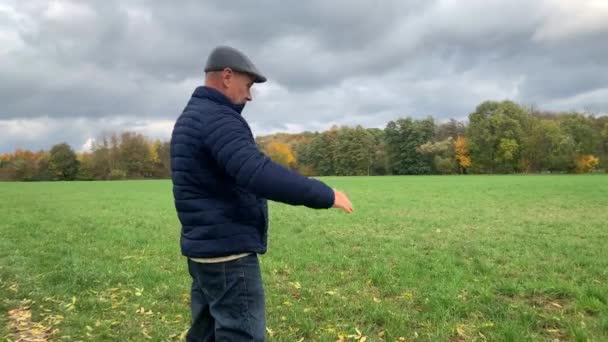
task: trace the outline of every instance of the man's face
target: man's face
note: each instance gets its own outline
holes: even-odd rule
[[[233,71],[229,69],[225,69],[223,72],[223,78],[227,97],[235,104],[240,105],[244,105],[248,101],[252,100],[251,92],[251,88],[254,82],[253,77],[247,74]]]

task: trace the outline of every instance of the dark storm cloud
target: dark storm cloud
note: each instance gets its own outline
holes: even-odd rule
[[[156,134],[150,127],[163,126],[158,132],[170,132],[170,123],[179,113],[193,88],[202,82],[202,69],[208,52],[217,44],[230,44],[246,52],[271,81],[256,87],[255,99],[244,113],[258,134],[282,130],[326,129],[331,124],[362,124],[381,128],[387,121],[402,115],[464,118],[480,101],[510,99],[554,110],[586,109],[601,112],[608,111],[608,47],[604,38],[608,33],[608,6],[602,2],[573,3],[568,1],[385,1],[381,2],[323,1],[292,2],[250,1],[133,1],[10,1],[0,6],[0,128],[4,128],[0,149],[9,150],[18,146],[47,146],[62,139],[79,146],[95,135],[96,125],[116,129],[138,127],[145,133]],[[41,123],[37,135],[18,135]],[[137,120],[145,120],[149,124],[136,126]],[[121,125],[100,123],[119,120]],[[71,130],[71,123],[81,129]]]

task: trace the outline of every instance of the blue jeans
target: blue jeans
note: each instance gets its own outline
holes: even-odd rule
[[[189,272],[192,277],[191,300],[192,324],[186,336],[187,342],[196,341],[265,341],[265,313],[264,292],[259,262],[257,254],[252,254],[235,260],[218,263],[198,263],[188,259],[188,266]]]

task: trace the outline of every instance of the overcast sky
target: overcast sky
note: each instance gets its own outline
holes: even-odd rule
[[[231,45],[246,53],[270,81],[254,87],[254,99],[242,112],[256,135],[326,129],[333,124],[362,125],[366,127],[384,127],[388,121],[402,116],[464,119],[481,101],[510,99],[549,110],[583,110],[599,113],[608,113],[608,1],[562,0],[530,1],[445,0],[395,1],[137,1],[133,0],[53,1],[1,0],[0,5],[0,154],[17,148],[48,149],[57,142],[67,142],[76,150],[82,150],[103,131],[138,131],[150,137],[168,139],[175,120],[195,87],[201,85],[206,57],[215,45]]]

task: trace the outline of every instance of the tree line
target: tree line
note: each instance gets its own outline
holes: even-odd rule
[[[388,122],[385,129],[342,126],[334,126],[323,132],[305,132],[297,134],[280,133],[256,138],[256,142],[262,151],[276,162],[310,176],[457,174],[529,173],[552,172],[582,173],[608,171],[608,116],[598,116],[576,112],[553,113],[525,107],[511,101],[487,101],[477,106],[466,121],[450,120],[439,124],[431,117],[423,119],[403,118]],[[21,149],[0,155],[0,180],[42,181],[49,180],[99,180],[165,178],[170,177],[170,145],[168,141],[152,140],[138,133],[126,132],[119,134],[102,134],[94,143],[90,152],[76,152],[66,143],[57,144],[48,151],[43,150],[35,152]]]
[[[64,180],[109,180],[159,178],[168,178],[170,174],[170,146],[168,141],[152,140],[139,133],[131,132],[118,133],[104,133],[92,144],[90,152],[76,152],[66,143],[55,144],[50,150],[31,151],[18,149],[13,153],[6,153],[0,156],[0,180],[37,181]]]
[[[525,107],[511,101],[487,101],[477,106],[466,121],[451,120],[438,124],[430,117],[424,119],[402,118],[388,122],[385,128],[341,127],[335,126],[324,132],[293,134],[278,134],[257,138],[258,143],[266,153],[276,161],[308,175],[386,175],[447,174],[541,173],[546,172],[582,173],[608,170],[608,116],[597,116],[576,112],[554,113]]]

